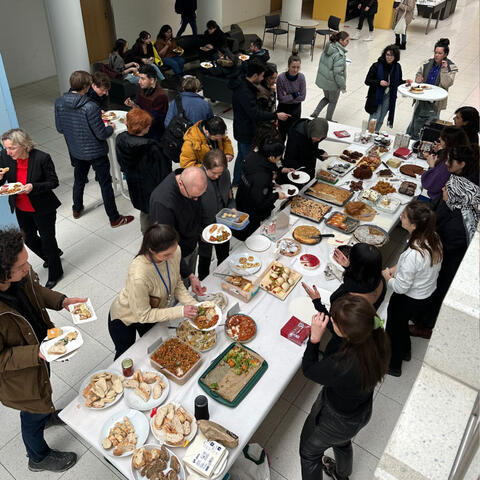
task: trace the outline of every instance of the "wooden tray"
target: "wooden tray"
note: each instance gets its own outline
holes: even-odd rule
[[[283,301],[293,290],[302,277],[302,274],[291,268],[286,266],[282,263],[274,260],[268,266],[262,273],[259,277],[260,281],[260,288],[270,294]],[[282,293],[274,293],[270,291],[264,287],[263,282],[268,273],[270,272],[271,268],[275,264],[279,264],[285,267],[290,269],[290,275],[294,273],[294,283],[290,285],[289,289],[286,291],[282,291]]]
[[[343,206],[349,201],[352,196],[354,192],[350,192],[349,190],[332,185],[321,181],[317,181],[317,182],[311,185],[304,193],[309,196],[320,200],[326,202],[339,206]],[[327,196],[321,192],[316,191],[316,189],[320,189],[322,185],[328,186],[329,188],[340,191],[342,193],[347,192],[348,194],[344,201],[336,201]]]

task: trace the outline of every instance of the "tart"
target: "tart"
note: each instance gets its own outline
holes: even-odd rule
[[[422,175],[425,171],[423,168],[417,165],[411,164],[405,164],[400,167],[400,172],[405,175],[416,178],[416,175]]]
[[[293,232],[293,237],[301,243],[309,245],[314,245],[320,242],[321,237],[321,233],[316,227],[304,225],[295,228]]]
[[[309,270],[313,270],[319,267],[320,265],[320,260],[315,255],[311,254],[305,254],[300,257],[300,262],[305,269]]]

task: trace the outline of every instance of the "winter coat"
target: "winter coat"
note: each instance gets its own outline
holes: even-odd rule
[[[92,160],[104,156],[108,154],[108,147],[106,139],[112,135],[114,129],[110,126],[105,126],[101,114],[101,110],[97,103],[87,96],[72,92],[68,92],[56,100],[55,105],[55,116],[56,128],[58,132],[64,135],[69,152],[74,158],[82,160]]]
[[[316,85],[323,90],[329,91],[346,90],[346,54],[347,50],[338,42],[337,42],[327,44],[320,58],[316,80]]]
[[[204,135],[201,125],[201,122],[198,122],[187,130],[184,136],[184,141],[180,156],[180,165],[182,169],[190,166],[201,166],[205,155],[216,146]],[[224,135],[220,141],[215,143],[219,145],[216,147],[226,154],[232,155],[234,154],[231,142],[227,135]]]
[[[145,213],[149,213],[149,206],[150,196],[152,192],[172,170],[172,165],[170,161],[163,156],[160,145],[156,140],[140,136],[136,136],[126,132],[121,132],[116,139],[116,151],[117,159],[123,173],[125,174],[129,192],[130,200],[135,208]]]
[[[378,0],[359,0],[357,4],[361,4],[361,6],[360,11],[363,12],[368,15],[373,15],[377,13],[378,9]],[[365,9],[368,5],[369,9],[366,13]]]
[[[405,16],[405,21],[407,26],[410,24],[414,17],[414,13],[416,2],[416,0],[402,0],[395,10],[393,27],[395,27],[402,17]]]
[[[450,173],[444,161],[442,161],[432,168],[430,168],[421,175],[421,182],[422,188],[426,189],[428,195],[432,200],[442,196],[442,189],[446,184],[450,176]]]
[[[203,97],[196,93],[192,92],[181,92],[180,97],[185,116],[192,124],[202,120],[206,120],[214,116],[210,105]],[[167,127],[171,121],[178,113],[176,102],[175,99],[170,102],[167,114],[165,120],[165,127]]]

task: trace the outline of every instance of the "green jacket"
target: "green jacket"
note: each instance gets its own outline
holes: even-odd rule
[[[327,44],[320,58],[316,81],[316,85],[320,88],[327,91],[346,90],[346,49],[338,42]]]

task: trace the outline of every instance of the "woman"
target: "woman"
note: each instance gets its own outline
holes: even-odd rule
[[[231,179],[227,159],[224,153],[220,149],[210,150],[204,157],[201,168],[204,170],[207,178],[207,190],[200,198],[203,211],[203,224],[208,225],[216,222],[216,214],[224,208],[232,208],[234,203],[231,186]],[[199,254],[198,277],[201,281],[209,274],[212,252],[212,245],[202,241],[199,244]],[[217,265],[221,264],[229,255],[230,241],[224,243],[215,245],[215,249],[217,260]]]
[[[180,270],[181,250],[178,244],[179,238],[174,228],[169,225],[154,224],[148,228],[144,235],[141,247],[136,257],[130,265],[127,276],[126,285],[111,305],[108,321],[109,332],[115,346],[115,360],[135,343],[136,333],[142,336],[156,323],[184,317],[195,319],[198,310],[195,305],[196,301],[186,289],[181,279]],[[175,306],[177,300],[181,304]]]
[[[374,389],[387,372],[390,354],[389,341],[383,329],[383,323],[375,313],[374,307],[363,298],[349,294],[337,300],[332,305],[330,318],[323,313],[312,316],[311,334],[302,361],[302,371],[307,378],[322,385],[323,387],[308,416],[303,427],[300,439],[300,452],[302,480],[319,480],[323,479],[322,470],[329,476],[338,479],[347,479],[352,472],[353,455],[351,439],[367,424],[371,416]],[[342,340],[341,344],[329,342],[324,352],[320,351],[319,346],[329,321],[337,334]],[[332,447],[336,460],[324,455],[325,450]]]
[[[133,61],[140,65],[144,64],[148,64],[152,66],[156,71],[158,80],[164,80],[165,78],[157,65],[155,61],[155,55],[154,48],[151,42],[151,36],[149,32],[145,31],[141,31],[130,52],[129,53],[129,58],[132,58]]]
[[[145,137],[152,125],[152,118],[148,112],[139,108],[134,108],[127,113],[126,120],[127,132],[120,133],[116,138],[116,151],[117,159],[122,171],[125,175],[131,201],[134,207],[140,211],[140,222],[142,235],[144,234],[150,225],[148,216],[150,196],[155,187],[172,171],[172,165],[170,161],[164,158],[160,144],[154,139]]]
[[[361,32],[365,18],[367,19],[369,28],[369,33],[368,37],[363,40],[366,41],[373,41],[374,23],[374,17],[377,12],[378,8],[378,0],[360,0],[357,7],[360,11],[359,20],[356,32],[352,36],[352,40],[359,40]]]
[[[286,120],[279,123],[279,130],[283,140],[285,141],[290,126],[301,117],[301,103],[306,99],[306,83],[304,75],[300,73],[301,65],[301,59],[296,55],[291,55],[288,60],[288,68],[287,72],[283,72],[278,76],[277,81],[278,112],[285,112],[291,116]]]
[[[36,149],[33,140],[23,129],[11,129],[2,134],[1,139],[4,148],[1,152],[0,185],[6,182],[12,183],[19,182],[26,186],[22,192],[8,197],[11,211],[15,212],[20,229],[24,232],[27,247],[44,260],[44,267],[48,267],[48,280],[45,286],[52,289],[64,275],[60,257],[63,253],[58,246],[55,234],[56,212],[61,203],[53,192],[59,183],[53,162],[49,154]]]
[[[180,75],[183,73],[185,60],[174,51],[178,48],[176,41],[172,37],[172,29],[170,25],[163,25],[159,32],[155,43],[155,47],[164,64],[170,66],[174,72],[175,75]]]
[[[333,33],[320,58],[316,80],[316,85],[324,91],[324,98],[320,101],[314,111],[310,116],[316,118],[325,106],[327,106],[326,120],[331,121],[341,92],[346,92],[346,48],[350,41],[350,36],[346,31]]]
[[[416,2],[416,0],[401,0],[398,5],[395,9],[393,27],[395,35],[395,44],[399,49],[404,50],[406,49],[406,31],[409,25],[414,17],[414,13]]]
[[[276,84],[278,76],[276,66],[272,64],[268,64],[265,71],[263,79],[257,87],[258,91],[257,96],[257,105],[262,111],[271,112],[276,112],[276,102],[277,98],[276,89]]]
[[[438,235],[435,230],[435,215],[426,203],[416,200],[408,204],[400,216],[402,226],[409,234],[409,239],[406,250],[401,254],[397,263],[394,267],[385,269],[382,273],[384,278],[393,292],[388,305],[386,330],[390,338],[392,352],[388,374],[397,377],[401,376],[402,360],[409,361],[411,357],[411,345],[408,324],[415,316],[420,317],[429,309],[429,299],[435,289],[442,261],[442,244]]]
[[[434,50],[434,57],[424,62],[417,72],[415,80],[418,83],[424,83],[439,86],[447,91],[453,84],[458,68],[448,57],[449,51],[449,39],[445,38],[441,38],[435,45]],[[428,123],[439,118],[440,111],[446,109],[447,105],[447,97],[446,99],[434,102],[422,101],[415,101],[413,117],[407,129],[406,133],[416,140],[419,136],[420,130]]]
[[[479,184],[479,151],[477,145],[460,145],[451,147],[447,152],[447,156],[446,165],[448,170],[451,175],[456,175],[464,177],[471,182],[478,186]]]
[[[376,120],[375,131],[378,132],[382,127],[385,116],[388,112],[387,126],[393,128],[398,86],[404,83],[411,84],[411,80],[403,80],[401,65],[398,63],[400,59],[400,53],[397,46],[393,45],[389,45],[383,51],[381,56],[370,68],[364,83],[369,87],[365,108],[366,112],[370,114],[369,123],[374,119]]]
[[[121,74],[123,79],[128,81],[131,83],[138,83],[139,80],[138,73],[139,64],[135,62],[130,62],[127,64],[125,64],[124,57],[126,52],[128,48],[128,44],[126,40],[122,39],[117,39],[115,43],[109,56],[109,68],[120,74]]]
[[[471,143],[472,144],[479,144],[479,134],[480,130],[479,125],[479,113],[477,109],[469,106],[465,106],[461,107],[455,111],[454,121],[455,125],[462,128],[465,132]]]
[[[217,52],[220,48],[226,46],[227,43],[225,34],[214,20],[209,20],[206,25],[207,28],[204,33],[203,36],[204,45],[200,47],[200,60],[211,60],[216,58]]]

